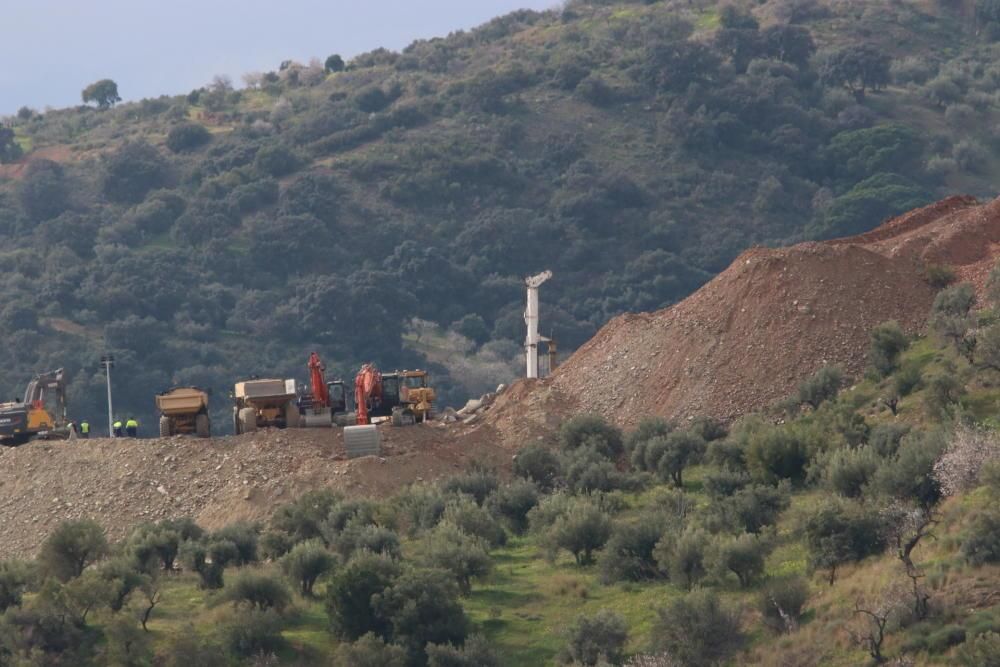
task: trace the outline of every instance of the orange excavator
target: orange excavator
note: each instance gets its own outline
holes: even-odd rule
[[[427,386],[428,372],[420,370],[381,374],[373,364],[365,364],[356,376],[355,387],[357,410],[357,424],[362,425],[369,424],[372,417],[386,417],[390,419],[393,426],[411,425],[419,421],[425,421],[430,418],[436,396],[434,389]]]
[[[355,399],[358,425],[366,425],[370,423],[370,412],[379,412],[382,404],[382,375],[374,364],[366,363],[362,367],[355,379]]]
[[[308,361],[308,366],[310,373],[310,393],[302,397],[300,404],[304,425],[308,427],[329,427],[334,423],[336,414],[346,412],[346,393],[343,381],[327,382],[325,378],[325,366],[317,352],[312,352]]]

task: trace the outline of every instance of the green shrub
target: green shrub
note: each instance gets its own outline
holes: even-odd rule
[[[276,530],[287,534],[294,543],[322,537],[321,526],[326,520],[332,508],[342,500],[341,496],[328,489],[322,489],[307,492],[291,503],[280,507],[274,512],[271,518],[271,526]]]
[[[634,451],[637,445],[648,441],[658,437],[664,437],[674,430],[677,426],[673,422],[657,417],[644,417],[638,424],[635,430],[629,433],[624,441],[625,451],[630,454]]]
[[[704,578],[707,573],[706,560],[710,539],[706,532],[698,528],[689,527],[678,536],[670,533],[663,536],[656,546],[653,554],[661,571],[666,572],[672,583],[689,590]]]
[[[547,510],[556,509],[558,513],[545,530],[543,540],[550,556],[554,557],[561,548],[572,553],[578,565],[587,565],[593,562],[593,552],[603,547],[610,537],[612,529],[611,519],[588,499],[580,498],[551,509],[545,502],[532,512],[539,520]],[[532,521],[533,529],[540,520]]]
[[[166,145],[172,152],[177,153],[191,150],[204,145],[211,140],[211,133],[201,124],[186,122],[174,126],[169,132],[166,139]]]
[[[258,173],[277,178],[282,178],[296,171],[302,165],[302,160],[293,148],[281,143],[272,143],[264,146],[259,149],[254,159],[253,166]]]
[[[336,559],[320,540],[313,540],[296,544],[280,561],[281,568],[289,579],[296,584],[300,593],[306,597],[311,597],[315,584],[319,578],[331,572],[336,564]]]
[[[893,380],[893,384],[896,394],[901,397],[907,396],[920,387],[923,380],[923,376],[920,366],[916,364],[911,363],[903,365],[896,374]]]
[[[236,605],[243,604],[260,611],[274,610],[280,613],[291,603],[291,596],[283,581],[276,577],[269,574],[252,571],[242,571],[237,574],[235,578],[226,585],[222,598]]]
[[[143,141],[128,141],[112,153],[105,155],[103,164],[102,187],[104,194],[114,202],[139,203],[149,191],[164,186],[168,175],[168,165],[156,148]]]
[[[940,486],[934,475],[934,464],[947,447],[946,433],[940,429],[933,431],[912,431],[901,439],[899,448],[895,456],[883,462],[872,479],[871,486],[878,492],[889,497],[915,501],[925,508],[934,505],[941,497]]]
[[[710,549],[711,553],[712,569],[722,578],[728,573],[735,574],[742,588],[747,588],[764,573],[765,560],[771,549],[769,542],[753,534],[745,533],[738,536],[718,536]]]
[[[849,498],[858,498],[867,484],[873,478],[883,459],[872,446],[863,446],[855,449],[843,448],[833,451],[827,459],[823,476],[824,483],[830,488],[842,496]]]
[[[722,525],[732,530],[744,531],[756,534],[766,527],[775,523],[782,512],[789,506],[791,491],[789,483],[785,481],[776,486],[762,485],[752,485],[736,491],[731,497],[717,501],[710,506],[710,511]]]
[[[963,643],[966,639],[966,630],[961,626],[952,624],[943,627],[930,633],[926,638],[924,645],[927,651],[933,654],[939,654],[944,652],[953,646]]]
[[[495,471],[476,467],[466,473],[451,477],[444,484],[445,493],[458,494],[465,494],[474,498],[477,504],[483,505],[487,497],[499,487],[499,479]]]
[[[621,662],[623,651],[628,636],[627,625],[621,616],[611,610],[603,609],[594,614],[578,616],[572,625],[567,629],[567,643],[561,654],[562,662],[577,665],[617,664]]]
[[[654,549],[670,523],[661,516],[647,515],[634,524],[620,523],[615,524],[611,535],[603,550],[599,561],[602,581],[608,583],[619,581],[639,581],[658,578],[662,576],[654,557]]]
[[[728,436],[728,430],[725,424],[716,418],[705,416],[699,416],[690,422],[688,430],[698,435],[703,440],[708,443],[723,439]]]
[[[60,523],[44,541],[38,555],[38,561],[43,574],[54,577],[64,582],[81,575],[86,567],[108,553],[109,546],[102,527],[93,520],[72,520]]]
[[[200,587],[207,589],[215,589],[222,588],[224,584],[223,576],[225,567],[239,558],[239,552],[235,544],[227,540],[212,540],[187,541],[181,547],[179,556],[185,567],[197,573],[200,578]]]
[[[442,521],[449,522],[470,536],[475,536],[485,540],[487,544],[494,547],[501,546],[507,542],[507,535],[503,528],[490,512],[486,508],[478,506],[469,496],[461,495],[449,501],[442,516]]]
[[[607,423],[602,417],[595,415],[579,415],[564,422],[560,427],[559,436],[560,445],[565,450],[574,450],[583,446],[593,446],[604,456],[610,459],[616,458],[624,452],[623,436],[619,429]]]
[[[32,566],[25,562],[13,560],[0,562],[0,614],[12,607],[21,605],[23,595],[33,578]]]
[[[426,535],[421,546],[421,561],[425,566],[442,570],[451,573],[454,577],[462,594],[468,596],[471,592],[471,579],[486,576],[492,569],[493,564],[488,551],[489,547],[488,543],[479,537],[471,536],[446,520]]]
[[[399,535],[391,529],[385,527],[367,524],[360,522],[352,522],[333,540],[331,545],[343,559],[348,559],[358,552],[367,552],[384,555],[394,559],[400,557],[402,549]]]
[[[517,476],[533,481],[543,491],[551,490],[561,470],[558,458],[553,452],[541,445],[533,444],[520,449],[513,460],[513,473]]]
[[[964,535],[961,548],[964,557],[973,565],[980,565],[1000,562],[1000,512],[987,512],[976,517]]]
[[[256,656],[276,654],[286,647],[286,643],[281,633],[282,623],[277,613],[272,610],[264,611],[250,610],[241,612],[223,626],[223,644],[228,653],[235,658],[244,659]]]
[[[487,499],[487,506],[491,512],[503,518],[511,531],[516,534],[523,534],[528,527],[528,513],[538,504],[540,496],[538,486],[530,480],[514,480],[509,484],[499,488]]]
[[[236,547],[237,556],[232,560],[232,564],[240,566],[258,562],[258,547],[259,527],[248,522],[237,522],[224,527],[212,535],[213,540],[230,542]]]
[[[958,663],[964,667],[1000,667],[1000,634],[993,632],[988,632],[969,640],[958,649],[957,654]]]
[[[909,339],[898,323],[894,321],[887,321],[876,326],[870,333],[869,364],[879,377],[886,377],[895,371],[899,363],[899,356],[909,347]]]
[[[910,424],[880,424],[872,429],[871,433],[868,437],[868,444],[877,454],[883,458],[888,458],[896,453],[899,449],[899,444],[910,430]]]
[[[412,570],[405,572],[378,596],[375,605],[379,617],[385,620],[391,629],[392,640],[405,648],[411,661],[422,662],[425,646],[430,643],[439,644],[462,644],[468,635],[469,622],[459,601],[459,589],[448,574],[437,570]]]
[[[843,380],[843,372],[838,366],[824,366],[813,375],[802,382],[798,388],[798,399],[800,404],[807,404],[815,410],[823,403],[837,397]]]
[[[776,484],[782,480],[788,480],[793,484],[802,484],[806,475],[806,467],[811,457],[811,445],[803,431],[789,426],[767,428],[751,436],[746,454],[748,468],[754,480],[766,484]]]
[[[672,481],[676,487],[683,487],[683,469],[701,460],[706,448],[706,442],[697,434],[690,431],[675,430],[664,436],[656,437],[638,444],[632,452],[632,464],[640,470],[656,473],[661,479]]]
[[[400,566],[389,558],[369,553],[361,553],[335,574],[327,585],[325,607],[331,623],[331,631],[340,639],[355,640],[370,632],[380,636],[388,636],[389,624],[374,608],[374,597],[379,596],[393,583],[400,573]]]
[[[707,667],[723,663],[743,645],[744,637],[740,629],[740,613],[725,607],[716,594],[706,590],[697,590],[671,600],[662,608],[658,610],[651,634],[653,652],[665,652],[683,665],[694,667]]]
[[[342,643],[338,646],[333,663],[334,667],[407,667],[407,659],[406,652],[399,646],[392,644],[388,644],[381,638],[372,633],[368,633],[352,643]]]
[[[597,492],[606,492],[622,489],[632,488],[638,485],[639,480],[619,471],[614,463],[606,458],[595,446],[586,446],[563,452],[561,459],[564,482],[569,490],[578,494],[591,494]]]
[[[468,638],[462,646],[429,644],[426,649],[428,658],[428,667],[501,667],[501,660],[498,654],[482,635],[475,635]]]
[[[925,268],[925,277],[928,283],[933,287],[937,289],[943,289],[949,286],[955,281],[957,276],[955,271],[951,266],[945,265],[927,265]]]
[[[758,597],[758,607],[764,624],[775,632],[791,632],[795,630],[802,616],[804,607],[809,597],[809,584],[801,575],[769,581]]]
[[[195,627],[189,624],[168,641],[162,656],[157,656],[158,660],[162,658],[163,667],[227,667],[229,663],[223,648],[213,641],[208,641],[201,637]]]
[[[743,471],[732,469],[728,467],[711,469],[703,478],[703,486],[707,493],[716,498],[729,497],[750,484],[751,480],[749,474]]]
[[[857,561],[882,551],[885,546],[883,526],[879,516],[873,511],[849,502],[828,501],[813,513],[805,522],[804,530],[811,568],[829,570],[829,581],[832,586],[838,567],[845,563]]]

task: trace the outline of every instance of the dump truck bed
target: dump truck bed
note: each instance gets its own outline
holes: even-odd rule
[[[296,394],[296,385],[295,380],[263,379],[240,382],[235,385],[235,394],[237,398],[256,399],[281,398],[294,398]]]
[[[165,416],[188,415],[197,413],[207,406],[208,398],[206,393],[196,388],[178,388],[156,396],[156,404],[159,411]]]

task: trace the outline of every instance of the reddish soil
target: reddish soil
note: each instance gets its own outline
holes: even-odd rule
[[[15,162],[8,164],[0,165],[0,179],[8,179],[17,180],[21,178],[30,163],[37,160],[45,159],[61,163],[65,163],[73,160],[73,153],[68,145],[53,145],[34,150]]]
[[[968,197],[953,197],[896,218],[862,236],[776,249],[754,248],[745,252],[725,271],[684,301],[656,313],[628,314],[614,319],[568,360],[551,378],[528,387],[514,387],[486,417],[507,438],[517,439],[527,423],[537,430],[573,411],[597,412],[628,428],[648,414],[681,419],[708,414],[729,420],[787,397],[801,381],[825,364],[837,364],[855,378],[863,372],[871,328],[887,320],[896,320],[910,333],[922,330],[935,293],[924,278],[928,265],[950,265],[960,277],[982,288],[1000,250],[1000,199],[983,205]]]

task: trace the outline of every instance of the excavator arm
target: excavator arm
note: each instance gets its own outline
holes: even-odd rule
[[[315,407],[330,408],[330,401],[329,389],[325,379],[325,367],[318,353],[314,352],[310,355],[308,366],[310,371],[313,406]]]
[[[382,379],[381,374],[373,364],[364,364],[355,379],[355,396],[357,415],[357,425],[364,425],[369,424],[369,407],[370,401],[380,399],[382,390]]]

